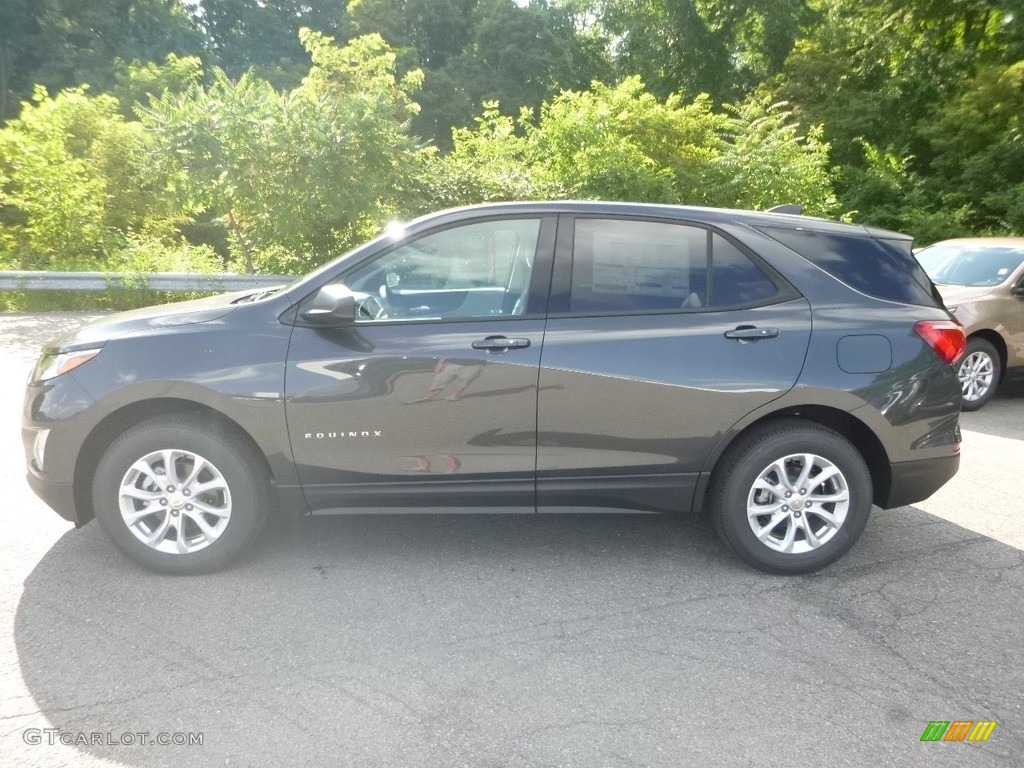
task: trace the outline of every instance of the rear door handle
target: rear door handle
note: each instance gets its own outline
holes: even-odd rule
[[[726,338],[742,341],[756,341],[762,339],[775,338],[779,336],[779,330],[775,328],[760,328],[752,326],[739,326],[733,330],[727,331],[724,334]]]
[[[502,352],[512,349],[517,349],[528,348],[530,345],[530,340],[526,338],[509,338],[502,336],[491,336],[481,340],[472,342],[472,348],[476,350],[482,350],[492,352]]]

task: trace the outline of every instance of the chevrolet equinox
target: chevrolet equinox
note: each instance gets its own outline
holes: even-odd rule
[[[31,487],[60,515],[80,527],[94,517],[116,546],[142,565],[170,573],[200,573],[223,567],[252,544],[270,510],[322,513],[495,509],[539,513],[601,508],[710,515],[721,538],[747,563],[774,574],[806,573],[832,563],[856,543],[874,505],[888,509],[927,498],[955,474],[959,461],[961,388],[954,365],[964,350],[964,336],[901,234],[796,215],[639,204],[562,202],[497,204],[444,211],[389,231],[283,288],[229,294],[119,314],[94,322],[45,347],[28,383],[23,415],[23,439]]]

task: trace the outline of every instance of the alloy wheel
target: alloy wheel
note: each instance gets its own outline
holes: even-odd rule
[[[991,357],[983,351],[974,351],[967,355],[958,369],[958,376],[962,389],[962,396],[966,401],[973,402],[980,400],[986,396],[993,384],[995,373],[995,366]]]
[[[773,551],[786,554],[801,554],[815,550],[832,539],[844,524],[850,504],[850,495],[847,480],[837,466],[821,456],[812,453],[791,454],[772,462],[761,471],[750,489],[747,500],[747,520],[757,540]]]
[[[231,492],[223,475],[209,460],[191,451],[163,449],[146,454],[133,463],[121,480],[119,491],[119,506],[122,519],[130,532],[140,541],[153,550],[170,554],[187,554],[207,548],[222,535],[228,526],[232,509]]]

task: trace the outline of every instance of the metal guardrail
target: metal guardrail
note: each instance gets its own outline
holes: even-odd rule
[[[294,278],[290,276],[230,274],[222,273],[121,273],[85,272],[10,271],[0,271],[0,290],[15,291],[101,291],[111,289],[163,291],[201,291],[220,292],[277,286],[291,282]]]

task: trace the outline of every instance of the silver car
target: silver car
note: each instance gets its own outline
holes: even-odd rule
[[[992,397],[1001,381],[1008,377],[1024,373],[1024,238],[969,238],[943,241],[916,252],[917,259],[937,286],[947,307],[963,325],[968,338],[967,348],[958,368],[963,396],[963,410],[977,410]]]

